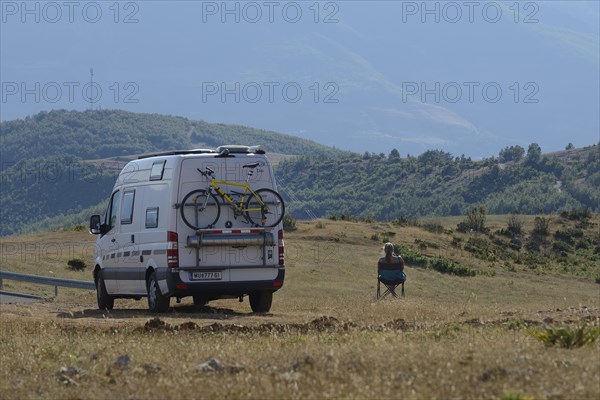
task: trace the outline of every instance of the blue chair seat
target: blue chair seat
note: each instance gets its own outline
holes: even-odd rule
[[[387,263],[380,261],[378,262],[377,293],[377,299],[382,298],[389,294],[393,297],[398,297],[395,291],[397,287],[401,285],[401,296],[404,296],[404,284],[406,280],[406,275],[403,270],[403,265],[399,263]],[[380,286],[382,283],[386,289],[382,295]]]

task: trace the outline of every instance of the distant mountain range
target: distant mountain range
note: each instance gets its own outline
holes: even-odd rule
[[[170,2],[141,2],[136,9],[121,10],[120,18],[130,17],[136,23],[114,23],[114,9],[104,9],[104,18],[93,25],[80,18],[73,23],[22,23],[18,16],[9,16],[2,28],[2,65],[3,99],[1,119],[9,120],[56,108],[122,108],[131,111],[181,115],[191,119],[257,127],[288,134],[359,153],[388,151],[395,147],[403,154],[419,154],[433,147],[475,159],[490,156],[505,146],[539,143],[544,151],[557,151],[570,142],[579,147],[598,141],[600,133],[600,76],[599,3],[590,1],[496,2],[464,2],[350,1],[277,3],[272,15],[262,2]],[[94,67],[94,81],[103,92],[89,105],[82,90],[90,80],[89,67]],[[77,84],[73,99],[68,97],[68,87]],[[57,84],[62,90],[60,97],[55,94]]]

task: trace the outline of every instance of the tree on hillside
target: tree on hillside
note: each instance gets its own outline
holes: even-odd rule
[[[421,164],[425,165],[434,166],[439,166],[444,165],[453,161],[453,157],[450,153],[439,150],[428,150],[418,156],[418,160]]]
[[[567,146],[566,145],[565,150],[570,150],[574,149],[574,146],[570,141]]]
[[[528,148],[526,160],[527,164],[533,165],[537,165],[541,159],[542,153],[542,151],[540,147],[537,143],[531,143]]]
[[[523,157],[525,153],[525,149],[520,146],[516,145],[514,146],[510,146],[503,149],[499,152],[499,156],[500,162],[516,161],[520,161]]]
[[[392,161],[396,161],[400,160],[400,154],[398,150],[394,148],[395,149],[392,149],[389,155],[389,160]]]

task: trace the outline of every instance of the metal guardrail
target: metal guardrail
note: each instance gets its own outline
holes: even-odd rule
[[[43,297],[38,296],[34,295],[19,293],[0,290],[0,296],[4,295],[9,296],[34,300],[43,300]]]
[[[92,281],[85,281],[61,278],[50,277],[26,274],[13,273],[13,272],[0,271],[0,289],[3,289],[3,279],[7,279],[12,280],[31,283],[49,285],[55,287],[55,296],[58,296],[58,286],[89,290],[96,290],[95,283]]]

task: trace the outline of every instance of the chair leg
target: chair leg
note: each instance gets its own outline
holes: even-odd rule
[[[401,296],[404,297],[405,295],[404,286],[404,282],[402,283]]]
[[[378,279],[377,284],[377,294],[376,296],[378,300],[380,297],[380,283]]]

